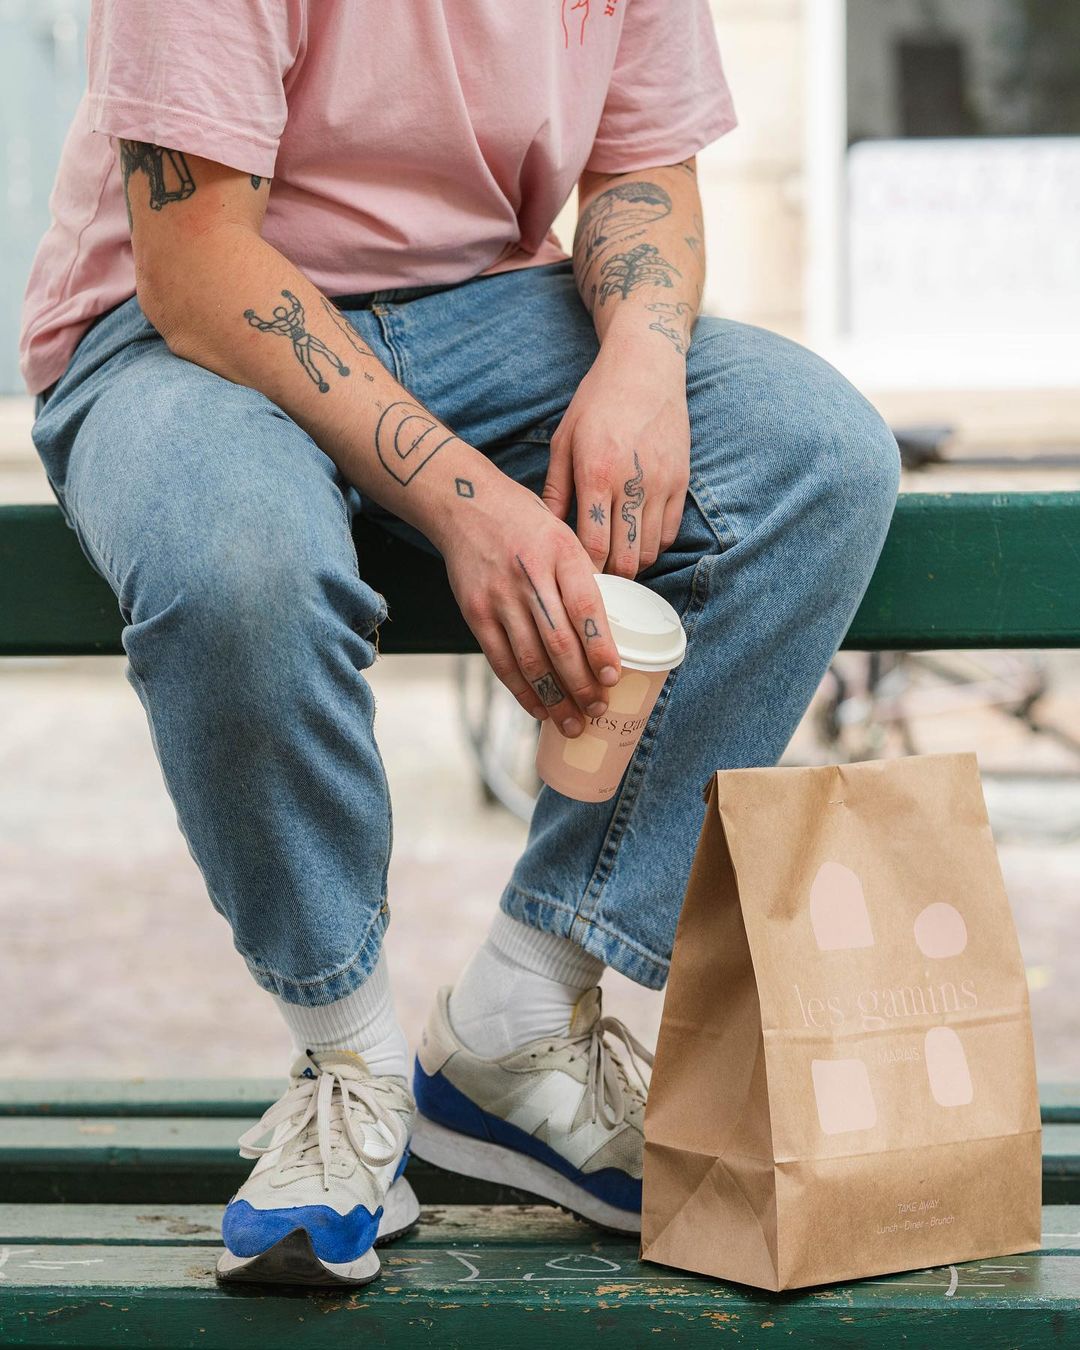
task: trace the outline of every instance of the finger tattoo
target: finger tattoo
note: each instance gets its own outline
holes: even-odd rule
[[[599,636],[599,632],[598,627],[594,618],[589,617],[584,620],[584,635],[587,641]]]
[[[539,679],[532,682],[533,686],[545,707],[553,707],[564,699],[564,694],[551,672],[548,672]]]
[[[626,498],[621,507],[621,517],[628,527],[628,543],[635,543],[637,536],[637,520],[634,512],[642,507],[645,499],[645,492],[643,486],[643,470],[637,452],[634,451],[635,474],[624,483],[624,491]]]
[[[556,626],[536,586],[523,561],[519,555],[514,555],[519,567],[529,583],[538,604],[551,629],[555,629]]]
[[[589,514],[592,521],[603,526],[606,518],[604,509],[601,503],[595,501],[590,508]]]

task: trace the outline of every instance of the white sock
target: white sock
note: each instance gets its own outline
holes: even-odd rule
[[[486,1058],[501,1057],[538,1038],[567,1035],[574,1006],[584,991],[598,984],[605,964],[569,939],[536,930],[499,912],[485,941],[469,961],[452,992],[448,1009],[454,1032],[473,1053]]]
[[[407,1042],[397,1022],[391,997],[388,968],[384,952],[380,954],[377,964],[364,983],[344,997],[329,1004],[310,1006],[289,1003],[273,996],[291,1032],[298,1052],[340,1049],[352,1051],[362,1056],[372,1074],[409,1077],[409,1059]]]

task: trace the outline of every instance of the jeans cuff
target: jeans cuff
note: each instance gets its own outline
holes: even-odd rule
[[[510,917],[533,928],[570,939],[603,962],[636,983],[651,989],[662,989],[668,976],[669,961],[643,949],[621,934],[613,932],[595,921],[579,915],[577,904],[570,904],[548,897],[540,897],[507,885],[500,900],[500,909]]]
[[[365,982],[377,964],[388,919],[387,913],[379,912],[370,925],[359,948],[350,960],[326,974],[308,979],[295,979],[257,965],[245,957],[250,972],[258,985],[288,1003],[314,1007],[334,1002],[347,996]]]

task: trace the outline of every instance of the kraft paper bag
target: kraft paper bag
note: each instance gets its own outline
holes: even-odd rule
[[[1034,1250],[1040,1246],[1041,1132],[1025,975],[973,755],[938,755],[843,766],[722,771],[708,784],[706,816],[678,928],[645,1121],[642,1255],[647,1260],[776,1290]]]

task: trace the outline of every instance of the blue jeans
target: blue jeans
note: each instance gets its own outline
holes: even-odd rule
[[[349,529],[356,512],[371,514],[421,547],[431,547],[412,528],[359,497],[310,437],[268,399],[171,354],[132,298],[91,327],[36,420],[33,436],[60,503],[90,560],[114,589],[125,624],[123,645],[179,822],[208,889],[258,983],[288,1001],[312,1006],[342,997],[362,982],[375,963],[388,917],[386,884],[391,845],[391,804],[373,727],[374,705],[363,671],[374,661],[373,631],[387,613],[383,598],[365,583]],[[687,362],[693,447],[689,492],[678,539],[641,578],[679,611],[688,634],[687,659],[669,677],[616,797],[586,805],[542,789],[524,850],[501,897],[503,910],[527,924],[566,936],[644,986],[661,987],[703,814],[702,787],[716,768],[772,764],[780,756],[850,622],[877,560],[894,504],[899,470],[896,444],[877,412],[827,363],[775,334],[726,320],[700,319]],[[567,263],[487,277],[433,294],[383,293],[371,308],[345,308],[360,335],[413,394],[507,474],[539,492],[551,437],[598,348]]]

